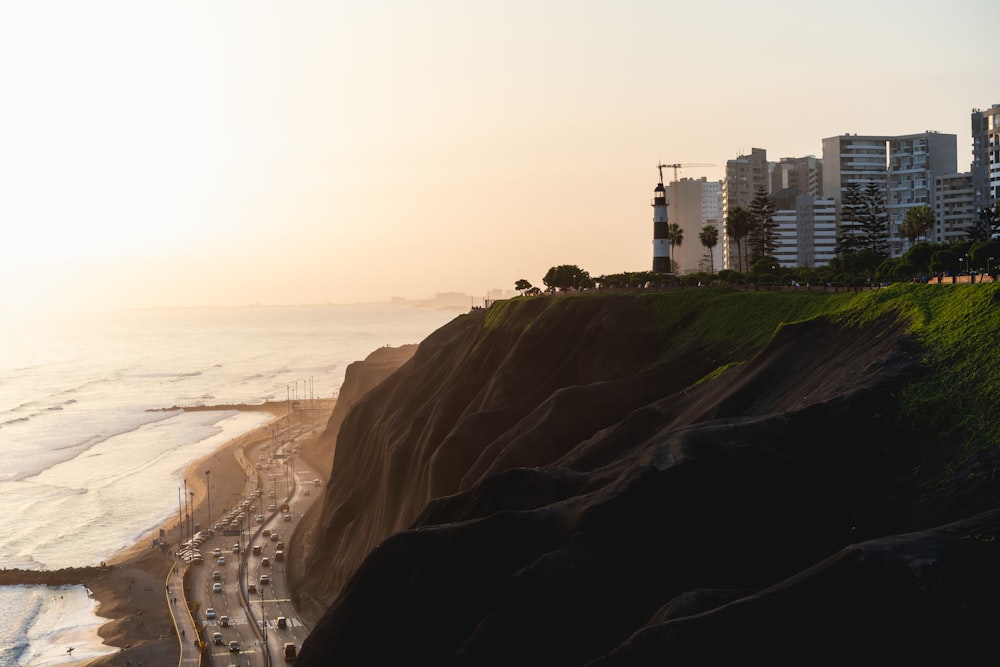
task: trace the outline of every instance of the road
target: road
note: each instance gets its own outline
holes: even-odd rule
[[[309,632],[291,603],[292,596],[286,575],[287,560],[276,554],[280,545],[285,553],[303,512],[320,496],[319,474],[296,455],[300,442],[315,434],[307,425],[287,430],[271,442],[262,442],[248,447],[241,460],[251,481],[245,495],[231,498],[233,507],[216,519],[215,533],[199,546],[205,563],[189,566],[185,581],[187,601],[201,638],[206,644],[202,664],[256,666],[284,664],[283,645],[291,642],[298,650]]]

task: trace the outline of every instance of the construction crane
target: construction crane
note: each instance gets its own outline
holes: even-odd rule
[[[678,168],[699,167],[714,167],[714,164],[698,163],[676,163],[674,164],[658,164],[657,166],[659,170],[660,178],[660,182],[663,183],[662,168],[673,168],[674,172],[674,182],[678,181]]]

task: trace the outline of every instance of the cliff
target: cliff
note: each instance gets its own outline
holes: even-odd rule
[[[510,300],[456,319],[424,340],[412,358],[356,402],[339,427],[336,456],[306,568],[310,590],[332,603],[302,649],[300,664],[380,665],[395,662],[466,665],[728,664],[754,656],[782,664],[839,662],[863,654],[874,659],[972,661],[993,655],[988,628],[999,618],[993,603],[1000,586],[991,564],[1000,556],[995,393],[1000,386],[991,340],[1000,329],[999,292],[988,286],[903,286],[871,293],[745,293],[711,290],[629,295],[594,295]]]

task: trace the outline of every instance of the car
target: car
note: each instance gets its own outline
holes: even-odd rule
[[[311,490],[307,488],[305,489],[304,490],[303,495],[308,496],[312,495],[311,494]]]
[[[313,485],[318,487],[319,486],[321,485],[321,480],[317,479],[314,479],[313,481]]]
[[[284,551],[280,549],[275,550],[274,558],[275,562],[280,562],[284,560]]]
[[[266,574],[262,574],[259,579],[261,587],[269,585],[270,581],[269,576]]]
[[[218,570],[212,572],[212,580],[215,581],[220,581],[221,579],[221,574]]]
[[[290,513],[283,515],[283,520],[286,522],[291,522],[292,520],[292,516]]]
[[[264,537],[269,537],[270,533],[271,533],[270,529],[265,528],[264,530],[263,528],[262,535]]]
[[[226,564],[226,560],[224,556],[219,556],[217,560],[217,564],[223,566]]]
[[[280,541],[280,536],[276,533],[272,532],[270,536],[271,541],[276,542]]]
[[[260,555],[261,553],[261,545],[257,544],[252,547],[252,551],[253,555]]]
[[[258,523],[262,523],[264,518],[263,517],[260,513],[256,517],[256,522]]]
[[[255,583],[248,583],[247,585],[247,589],[248,593],[252,594],[256,594],[257,592],[257,588]]]
[[[229,627],[230,623],[230,619],[227,615],[219,616],[218,622],[219,626],[224,627]]]
[[[297,655],[296,644],[289,642],[283,643],[283,657],[287,662],[291,662],[295,660]]]
[[[238,544],[233,544],[231,549],[232,553],[239,553],[240,551],[240,545]]]
[[[285,547],[284,542],[279,540],[276,545],[276,550],[283,550]]]
[[[238,640],[233,640],[229,642],[229,651],[237,653],[240,652],[240,648]]]
[[[213,586],[213,592],[217,593],[221,593],[222,591],[222,584],[218,582],[215,582]]]
[[[270,512],[273,512],[277,509],[276,508],[275,504],[271,503],[273,504],[269,504],[268,508],[266,509]]]
[[[216,619],[216,613],[214,609],[215,608],[210,607],[208,609],[207,607],[205,614],[207,619],[212,620]]]
[[[212,634],[213,644],[222,645],[224,642],[222,633],[216,632]]]
[[[278,616],[276,622],[278,629],[287,629],[287,619],[283,616]]]
[[[217,547],[218,548],[213,549],[213,553],[212,551],[213,556],[217,557],[221,556],[221,549]]]
[[[274,496],[275,498],[275,493],[272,489],[270,492],[269,490],[268,496],[273,498]]]
[[[266,556],[261,559],[260,564],[262,567],[266,567],[270,566],[270,559]]]

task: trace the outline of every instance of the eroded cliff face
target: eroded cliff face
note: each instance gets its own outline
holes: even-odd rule
[[[724,297],[699,306],[645,296],[520,300],[493,311],[461,316],[426,339],[408,362],[357,401],[340,428],[337,453],[307,567],[311,590],[333,602],[302,649],[300,664],[384,665],[399,662],[442,665],[727,664],[749,657],[768,657],[779,664],[833,664],[875,646],[873,657],[975,659],[991,651],[981,634],[999,615],[991,609],[1000,581],[982,566],[1000,556],[996,488],[983,481],[926,485],[929,467],[953,465],[933,457],[943,444],[910,429],[898,413],[897,391],[919,371],[919,356],[902,325],[889,318],[850,328],[823,318],[782,326],[763,347],[754,344],[753,329],[804,319],[816,305],[790,301],[775,315],[763,296],[737,295],[761,301],[760,321],[726,319]],[[744,327],[747,335],[713,336],[698,322],[705,317],[715,326]],[[920,644],[934,630],[948,639]]]

